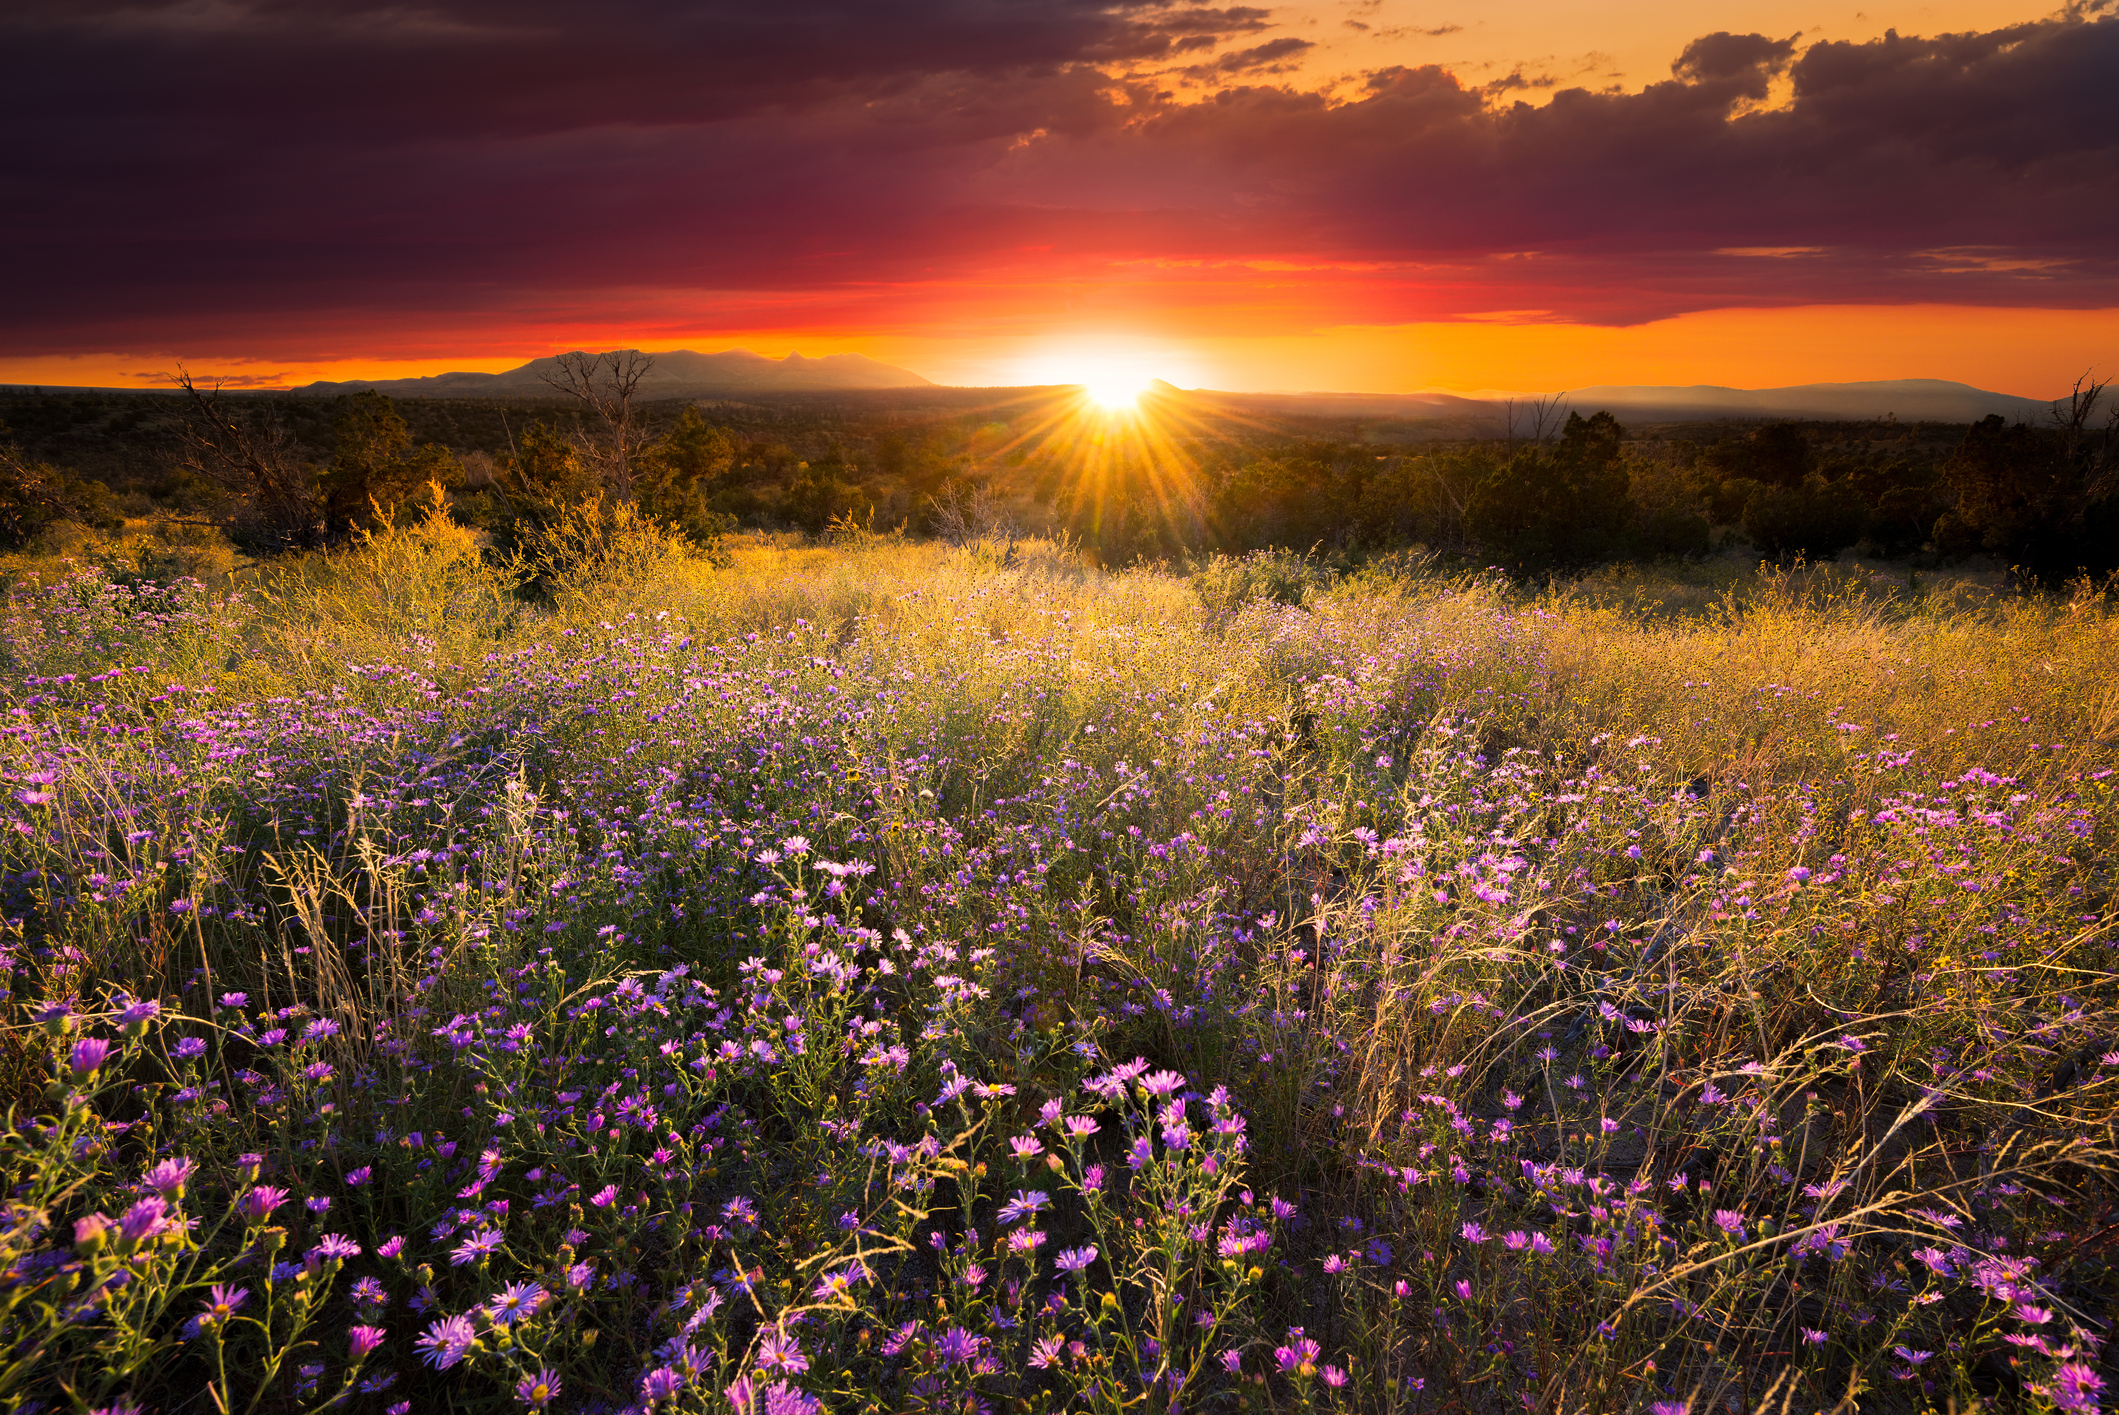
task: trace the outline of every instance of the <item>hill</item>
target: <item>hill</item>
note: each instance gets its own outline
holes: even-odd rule
[[[1679,386],[1597,385],[1554,394],[1561,410],[1610,411],[1627,423],[1668,423],[1758,419],[1871,420],[1889,417],[1908,422],[1972,423],[1994,412],[2012,421],[2045,422],[2052,402],[1984,390],[1958,382],[1928,379],[1902,379],[1844,383],[1821,383],[1751,390],[1709,385]],[[1506,400],[1429,391],[1409,394],[1289,393],[1228,393],[1197,390],[1192,397],[1212,400],[1228,410],[1344,418],[1491,424],[1487,435],[1498,432],[1506,416]],[[1519,419],[1535,394],[1515,399]]]
[[[809,358],[795,353],[776,361],[740,348],[711,354],[682,350],[654,353],[655,366],[639,388],[642,398],[675,398],[741,394],[926,387],[934,385],[916,373],[857,354],[848,353]],[[498,374],[455,372],[421,378],[313,383],[295,391],[325,396],[373,389],[394,397],[551,397],[554,390],[547,378],[557,372],[558,357],[553,355]]]

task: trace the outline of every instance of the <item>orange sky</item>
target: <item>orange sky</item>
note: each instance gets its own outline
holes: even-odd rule
[[[1600,384],[1713,384],[1745,388],[1908,377],[1946,378],[2027,397],[2053,397],[2089,369],[2111,370],[2119,358],[2119,310],[2037,310],[1921,305],[1706,311],[1630,327],[1473,320],[1397,326],[1353,326],[1257,337],[1085,329],[999,338],[785,333],[763,330],[703,335],[684,346],[664,336],[643,341],[647,347],[747,348],[773,356],[857,351],[910,369],[938,382],[975,385],[1082,382],[1115,373],[1197,387],[1250,391],[1550,391]],[[557,346],[527,345],[514,352],[474,359],[354,359],[312,363],[193,357],[192,368],[283,387],[319,380],[414,377],[456,370],[502,372]],[[139,356],[0,358],[0,382],[56,386],[156,387]],[[633,341],[627,330],[592,331],[583,342],[596,346]]]
[[[1219,389],[1535,391],[1617,382],[1736,386],[1930,376],[2041,398],[2119,360],[2119,263],[2104,234],[2119,215],[2119,20],[2001,0],[1905,4],[1730,3],[1366,0],[1224,8],[1167,0],[1021,6],[996,21],[940,0],[904,0],[819,31],[810,0],[775,7],[624,0],[628,25],[597,27],[555,0],[441,0],[419,25],[382,0],[296,13],[266,1],[86,0],[0,21],[22,70],[0,99],[21,138],[11,268],[38,271],[0,311],[0,383],[148,387],[177,364],[253,386],[506,368],[572,346],[868,354],[949,384],[1075,381],[1115,372]],[[202,166],[173,135],[270,111],[275,126]]]

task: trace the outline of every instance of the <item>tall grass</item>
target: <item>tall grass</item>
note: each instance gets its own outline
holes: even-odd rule
[[[95,570],[15,581],[7,853],[12,1213],[1,1391],[75,1406],[352,1407],[1019,1409],[2083,1409],[2095,1403],[2110,1298],[2115,1051],[2111,874],[2119,689],[2109,608],[1840,570],[1598,580],[1539,592],[1412,563],[1338,575],[1295,557],[1109,571],[1046,542],[941,547],[849,530],[830,548],[741,540],[716,564],[600,511],[503,567],[439,514],[232,587],[122,592]]]

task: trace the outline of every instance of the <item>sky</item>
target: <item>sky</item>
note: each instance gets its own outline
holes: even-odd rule
[[[1285,5],[1143,0],[608,0],[592,7],[545,0],[9,0],[0,6],[0,188],[10,195],[0,234],[0,382],[148,387],[174,366],[252,386],[507,367],[573,347],[868,353],[948,384],[1067,382],[1124,374],[1225,389],[1530,391],[1610,383],[1778,384],[1927,376],[2044,398],[2119,354],[2119,6],[2098,0],[2061,10],[2008,0],[1672,2],[1668,0],[1341,0]]]

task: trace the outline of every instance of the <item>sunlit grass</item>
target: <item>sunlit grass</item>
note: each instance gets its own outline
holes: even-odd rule
[[[583,519],[505,569],[440,517],[212,586],[139,591],[57,565],[16,574],[8,610],[11,1087],[32,1127],[6,1153],[19,1205],[9,1270],[119,1296],[1,1306],[0,1394],[67,1381],[88,1400],[352,1401],[529,1405],[544,1373],[573,1401],[762,1408],[1144,1408],[1306,1409],[2019,1408],[2074,1399],[2102,1333],[2119,1054],[2111,1052],[2116,622],[2107,607],[1847,570],[1616,573],[1539,593],[1414,562],[1338,576],[1296,555],[1113,571],[1046,540],[950,547],[849,530],[830,546],[737,536],[715,564],[628,520]],[[76,1220],[138,1213],[157,1162],[198,1165],[165,1210],[203,1220],[196,1233],[77,1241]],[[235,1284],[258,1316],[267,1324],[183,1325]],[[261,1184],[291,1195],[266,1214],[239,1206]]]

